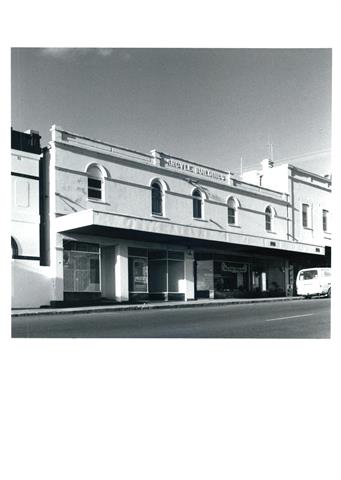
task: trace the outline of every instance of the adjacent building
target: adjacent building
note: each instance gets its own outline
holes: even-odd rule
[[[12,205],[11,232],[12,264],[12,304],[13,308],[34,307],[49,303],[51,296],[51,285],[48,267],[42,252],[46,248],[45,239],[42,235],[42,220],[45,200],[42,196],[41,161],[41,154],[40,137],[37,131],[31,130],[21,132],[11,129],[11,183]]]

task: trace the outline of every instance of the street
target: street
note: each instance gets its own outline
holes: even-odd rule
[[[308,300],[249,304],[156,310],[83,313],[69,314],[25,316],[12,318],[12,337],[25,338],[330,338],[330,298]]]

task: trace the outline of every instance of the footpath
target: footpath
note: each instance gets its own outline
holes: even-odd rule
[[[107,312],[138,311],[158,309],[187,308],[210,307],[217,307],[231,305],[278,302],[289,301],[296,301],[303,300],[303,297],[272,297],[268,298],[262,298],[238,299],[234,298],[226,299],[204,299],[184,301],[153,302],[134,304],[119,304],[95,306],[62,307],[58,308],[38,308],[16,309],[12,309],[12,317],[44,315],[56,315],[60,314],[64,315],[84,313]]]

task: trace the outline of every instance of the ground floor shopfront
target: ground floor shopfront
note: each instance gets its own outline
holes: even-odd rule
[[[269,249],[239,245],[219,245],[219,247],[203,242],[190,242],[185,238],[183,243],[140,241],[103,236],[83,235],[60,235],[58,253],[63,261],[55,262],[61,266],[57,275],[59,279],[53,300],[59,302],[79,303],[104,299],[114,302],[133,302],[187,300],[199,298],[244,298],[262,296],[289,296],[294,294],[294,279],[299,268],[320,264],[324,257],[300,254],[295,256],[290,252],[274,252]]]

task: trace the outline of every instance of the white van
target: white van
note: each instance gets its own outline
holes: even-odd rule
[[[318,267],[316,268],[312,268],[300,270],[298,273],[296,283],[297,294],[308,298],[315,295],[325,295],[329,297],[331,296],[331,268],[322,268]]]

